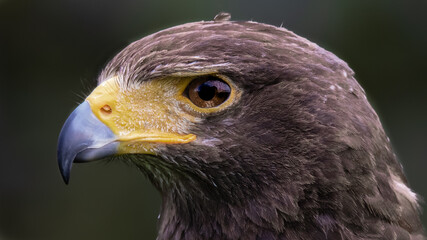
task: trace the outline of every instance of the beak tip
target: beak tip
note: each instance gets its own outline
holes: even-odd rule
[[[59,162],[59,169],[64,182],[65,182],[66,185],[68,185],[70,177],[71,167],[72,162],[71,164],[64,164],[63,163],[60,159]]]
[[[64,182],[67,186],[69,184],[70,174],[69,173],[65,173],[61,171],[61,174]]]

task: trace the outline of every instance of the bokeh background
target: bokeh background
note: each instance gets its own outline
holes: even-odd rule
[[[57,137],[63,123],[71,111],[95,85],[95,79],[105,63],[130,42],[162,29],[190,21],[211,20],[220,11],[231,12],[233,20],[252,20],[285,27],[333,52],[349,63],[378,113],[408,176],[412,188],[421,195],[427,196],[427,1],[340,1],[296,1],[250,0],[228,1],[125,0],[117,1],[89,0],[0,0],[0,239],[12,240],[21,239],[155,239],[157,216],[161,199],[159,195],[146,179],[135,169],[120,163],[96,163],[74,166],[70,185],[66,186],[62,181],[56,162]],[[422,219],[427,227],[426,213]]]

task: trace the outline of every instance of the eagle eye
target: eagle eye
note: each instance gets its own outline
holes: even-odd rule
[[[210,108],[218,106],[226,101],[229,97],[231,92],[231,88],[226,82],[219,78],[214,76],[203,76],[205,77],[200,77],[193,80],[188,86],[186,90],[186,96],[190,99],[192,103],[201,108]]]

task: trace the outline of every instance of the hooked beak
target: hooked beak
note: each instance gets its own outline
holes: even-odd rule
[[[73,162],[84,162],[101,159],[111,155],[128,154],[156,154],[156,147],[160,144],[184,144],[194,141],[197,137],[193,134],[180,134],[176,132],[166,131],[156,124],[157,127],[146,128],[139,125],[142,119],[160,123],[165,121],[162,114],[155,114],[142,118],[129,109],[133,109],[143,106],[148,109],[144,112],[157,113],[164,107],[162,103],[154,102],[150,102],[151,97],[137,105],[132,105],[132,99],[135,95],[121,90],[117,81],[117,77],[113,77],[101,83],[88,97],[84,102],[75,109],[66,121],[60,133],[59,138],[57,157],[60,170],[65,183],[68,183]],[[136,96],[157,92],[148,87],[148,93],[140,94]],[[173,121],[168,124],[175,124]]]
[[[61,174],[65,183],[68,184],[73,161],[74,162],[84,162],[101,159],[117,153],[119,144],[116,140],[115,134],[103,123],[94,115],[88,102],[86,100],[75,109],[66,121],[60,133],[59,138],[57,154],[58,162]]]

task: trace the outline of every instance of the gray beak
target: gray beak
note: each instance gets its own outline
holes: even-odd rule
[[[66,121],[60,133],[57,152],[57,157],[59,166],[64,182],[68,184],[73,161],[74,162],[86,162],[101,159],[116,153],[119,144],[116,140],[115,134],[93,114],[92,110],[88,102],[86,100],[74,110]]]

